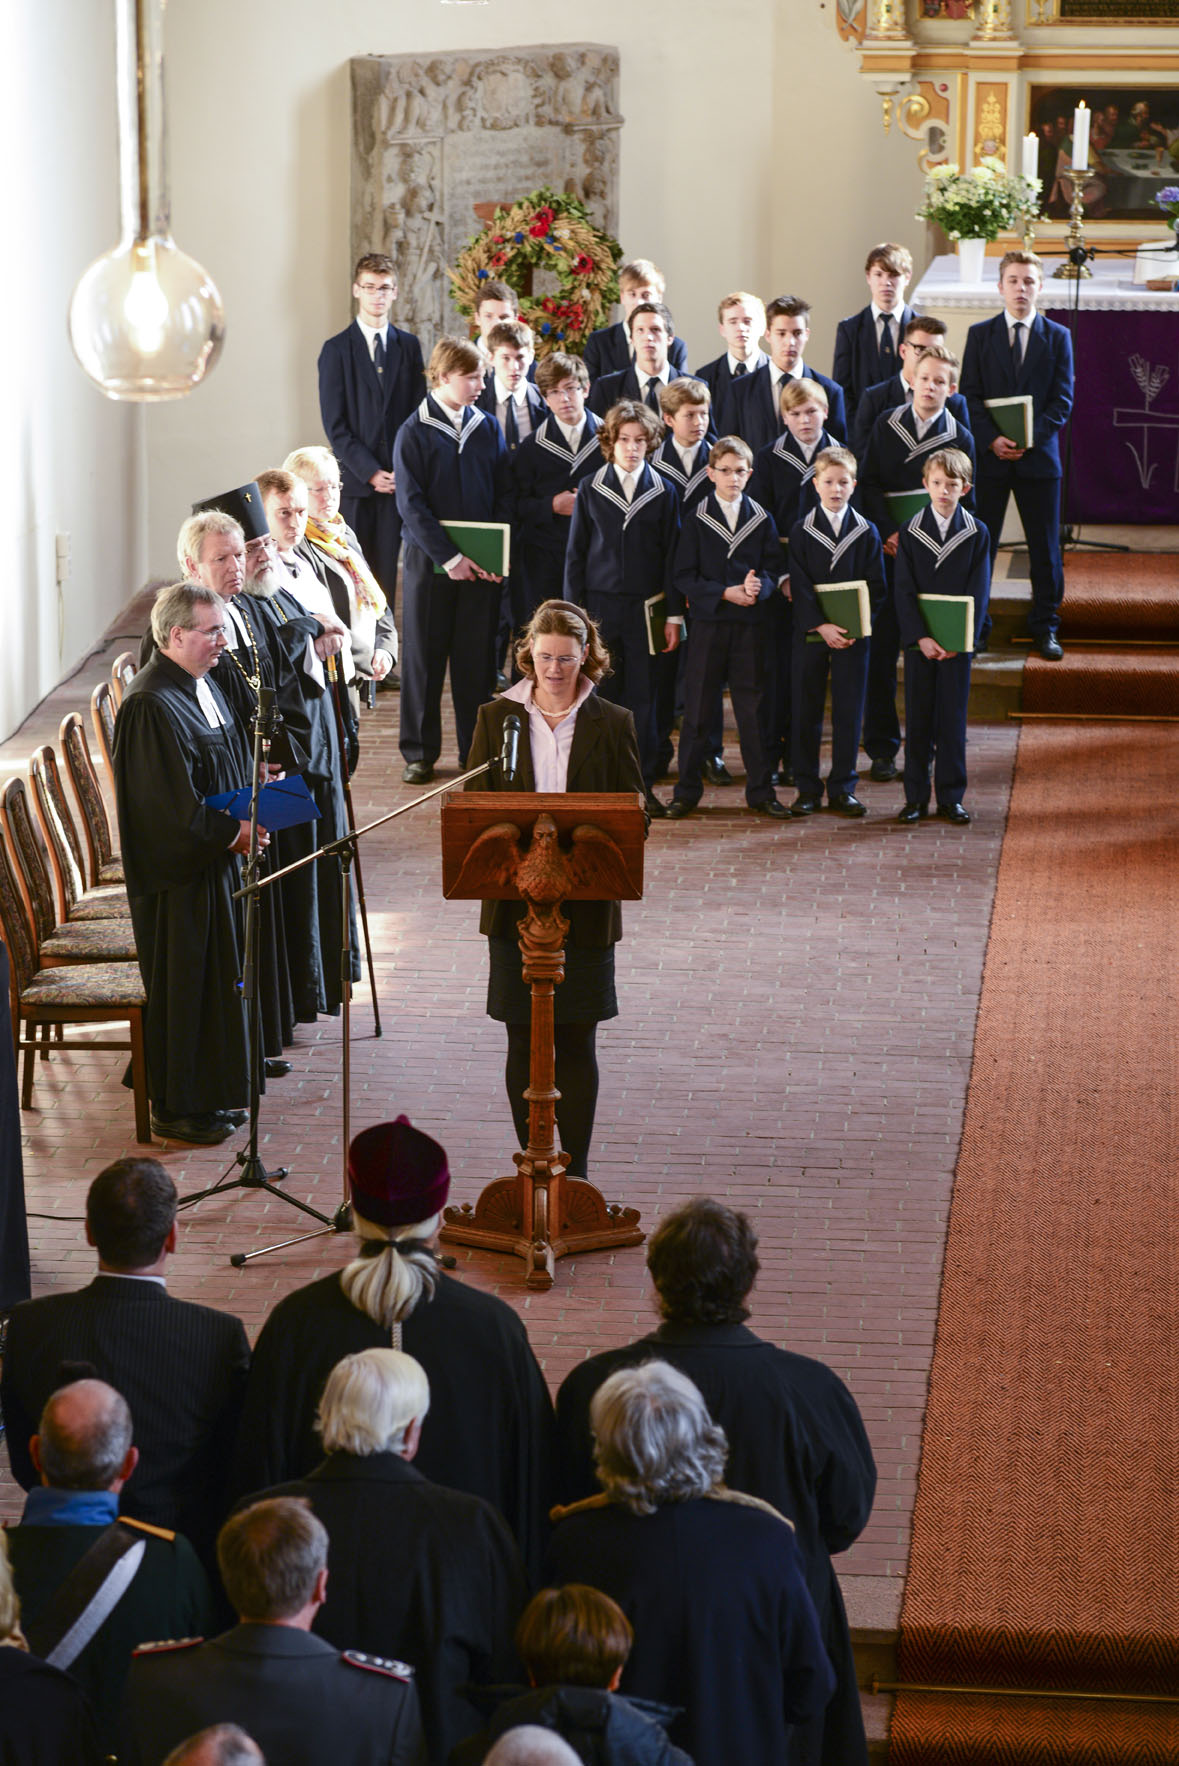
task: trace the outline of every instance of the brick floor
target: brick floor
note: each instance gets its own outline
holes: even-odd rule
[[[868,820],[767,824],[743,812],[740,790],[708,790],[700,815],[678,825],[654,824],[646,853],[646,900],[627,909],[617,969],[622,1016],[600,1031],[602,1090],[590,1173],[609,1196],[640,1206],[646,1226],[694,1192],[719,1194],[756,1215],[764,1263],[752,1326],[770,1339],[824,1359],[847,1379],[864,1413],[880,1466],[880,1492],[867,1533],[839,1563],[852,1588],[890,1593],[904,1573],[949,1196],[960,1135],[982,966],[1017,736],[1013,723],[972,729],[969,829],[895,824],[901,788],[862,783]],[[511,1122],[502,1087],[503,1030],[484,1017],[485,958],[474,905],[442,901],[436,803],[372,835],[363,856],[385,1035],[377,1041],[364,987],[354,1007],[352,1128],[404,1111],[448,1147],[455,1200],[473,1200],[484,1181],[511,1170]],[[131,1099],[119,1086],[120,1057],[91,1053],[39,1063],[25,1152],[36,1292],[84,1283],[92,1267],[77,1222],[86,1182],[112,1157],[134,1150]],[[170,1279],[174,1292],[238,1312],[252,1333],[282,1294],[345,1261],[346,1242],[324,1237],[234,1270],[227,1257],[302,1231],[296,1212],[258,1193],[235,1193],[188,1212]],[[518,1307],[553,1386],[583,1356],[648,1329],[653,1315],[641,1249],[561,1261],[550,1293],[527,1292],[515,1261],[460,1251],[462,1275]],[[293,1076],[273,1085],[263,1107],[264,1159],[291,1167],[287,1189],[331,1213],[341,1191],[339,1026],[329,1019],[299,1033]],[[367,819],[416,795],[400,784],[395,695],[384,694],[364,728],[364,758],[355,783],[356,814]],[[118,638],[50,699],[0,751],[5,776],[87,695],[125,639]],[[185,1149],[163,1155],[183,1191],[212,1182],[228,1165],[225,1149]],[[0,1515],[15,1513],[18,1493],[0,1476]]]

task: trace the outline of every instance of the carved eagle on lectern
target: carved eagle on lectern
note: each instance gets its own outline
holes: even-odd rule
[[[478,897],[509,884],[534,903],[562,902],[575,895],[582,899],[611,900],[627,893],[628,881],[622,856],[612,839],[592,825],[576,826],[571,833],[568,851],[560,846],[556,825],[549,814],[538,815],[529,841],[515,823],[507,822],[490,825],[472,842],[459,873],[455,893]]]

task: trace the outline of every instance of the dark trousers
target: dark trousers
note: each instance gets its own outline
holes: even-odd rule
[[[656,705],[657,777],[662,777],[670,771],[674,752],[672,736],[676,716],[683,713],[687,655],[691,645],[691,626],[675,651],[662,653],[656,660]],[[718,757],[724,753],[724,706],[723,685],[718,689],[708,723],[709,754]]]
[[[792,739],[792,687],[793,609],[791,601],[776,589],[769,598],[769,623],[765,631],[767,650],[767,678],[763,706],[763,741],[772,771],[789,764]]]
[[[989,531],[992,570],[1010,495],[1013,491],[1028,550],[1033,601],[1028,615],[1028,630],[1037,638],[1056,633],[1064,591],[1063,565],[1060,544],[1061,478],[1031,478],[1019,476],[1010,467],[1002,476],[980,475],[975,487],[976,511]],[[985,640],[991,624],[989,613],[980,624],[979,638]]]
[[[711,752],[711,720],[717,694],[727,677],[746,777],[745,798],[750,805],[769,800],[773,795],[770,779],[771,769],[763,738],[767,621],[747,619],[711,623],[695,622],[686,662],[685,702],[675,799],[695,805],[703,793],[703,763]]]
[[[397,573],[402,537],[402,523],[395,495],[374,491],[370,496],[341,498],[341,511],[345,520],[356,534],[367,562],[385,594],[390,610],[394,609]]]
[[[570,1155],[569,1174],[586,1178],[599,1084],[599,1075],[595,1048],[596,1022],[560,1024],[554,1026],[555,1084],[560,1096],[555,1107],[559,1144]],[[527,1148],[529,1136],[529,1105],[523,1094],[530,1084],[531,1024],[506,1024],[508,1040],[505,1081],[520,1149]]]
[[[900,651],[900,639],[894,599],[893,580],[894,560],[885,554],[886,590],[882,605],[873,611],[863,728],[863,747],[872,760],[893,760],[901,745],[901,730],[896,708],[897,680],[897,664]]]
[[[480,705],[488,698],[487,669],[499,602],[498,585],[480,581],[454,581],[443,573],[435,574],[432,559],[411,542],[406,542],[403,581],[403,615],[400,710],[400,749],[405,762],[436,763],[441,751],[441,699],[448,663],[460,766],[465,764]]]
[[[870,649],[876,637],[859,639],[848,649],[832,649],[824,642],[807,644],[804,634],[797,634],[794,646],[792,762],[799,795],[821,798],[820,751],[827,684],[830,678],[832,713],[832,759],[827,781],[827,797],[855,793],[857,761],[867,686]]]
[[[587,610],[599,625],[602,638],[609,650],[612,672],[604,678],[598,690],[602,697],[631,711],[634,721],[644,782],[648,792],[652,789],[657,769],[657,742],[655,732],[655,660],[650,653],[645,609],[642,598],[616,595],[595,597],[591,592],[587,597]]]
[[[915,646],[905,652],[905,694],[906,736],[904,788],[906,802],[927,803],[930,795],[931,769],[937,805],[960,804],[966,787],[966,735],[972,656],[965,652],[943,661],[928,660]]]

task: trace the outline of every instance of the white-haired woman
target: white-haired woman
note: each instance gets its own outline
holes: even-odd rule
[[[590,1408],[602,1494],[554,1513],[555,1528],[547,1560],[547,1582],[588,1582],[619,1602],[635,1630],[635,1643],[621,1682],[622,1692],[684,1709],[669,1733],[700,1766],[778,1766],[793,1758],[791,1728],[819,1714],[833,1692],[834,1681],[791,1524],[765,1502],[728,1490],[722,1481],[728,1440],[711,1419],[698,1387],[666,1362],[653,1361],[615,1373],[601,1385]]]

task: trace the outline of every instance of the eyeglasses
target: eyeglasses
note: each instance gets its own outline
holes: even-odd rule
[[[580,666],[581,659],[579,655],[569,656],[555,656],[545,653],[534,653],[534,662],[541,666],[553,666],[563,669],[570,669]]]
[[[188,629],[199,635],[211,638],[228,637],[227,629],[223,623],[211,627],[201,626],[195,626]]]
[[[383,282],[378,284],[361,282],[357,286],[364,292],[396,294],[396,285],[391,282]]]

